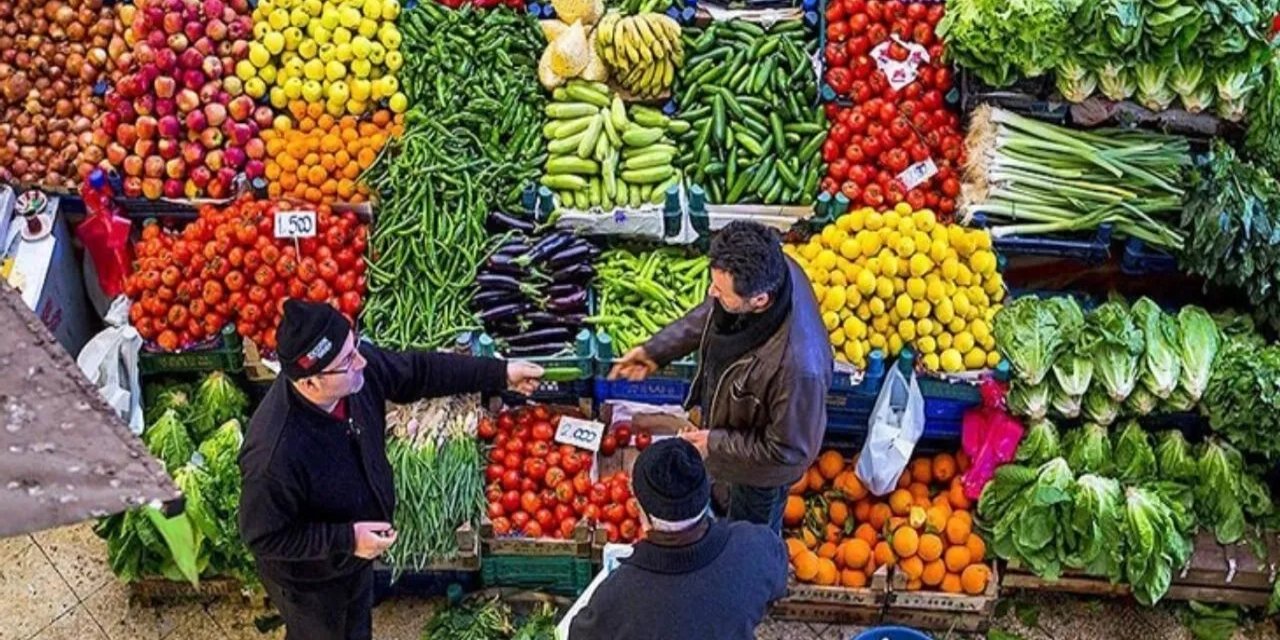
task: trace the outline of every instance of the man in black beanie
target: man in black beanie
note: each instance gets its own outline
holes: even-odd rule
[[[347,319],[329,304],[287,300],[277,333],[282,375],[276,380],[250,421],[240,458],[243,485],[239,519],[240,534],[255,557],[266,590],[285,620],[288,640],[365,640],[372,637],[373,561],[397,539],[392,526],[396,500],[392,472],[385,450],[386,402],[407,403],[426,398],[473,392],[495,393],[508,388],[528,394],[536,387],[543,370],[534,364],[429,352],[389,352],[359,340]]]
[[[710,484],[700,455],[693,445],[677,437],[658,441],[641,453],[632,471],[632,487],[641,509],[641,522],[647,536],[596,589],[586,606],[570,621],[568,640],[752,640],[769,604],[785,595],[788,563],[785,545],[768,527],[744,522],[717,521],[709,515]]]

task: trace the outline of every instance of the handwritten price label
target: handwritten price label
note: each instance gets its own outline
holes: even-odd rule
[[[594,452],[598,451],[601,442],[605,427],[604,423],[567,417],[561,417],[555,438],[558,443],[567,444]]]
[[[315,211],[280,211],[275,214],[274,221],[274,237],[284,239],[310,238],[315,236],[317,228],[316,215]]]
[[[925,160],[912,165],[898,175],[897,178],[905,187],[908,191],[916,188],[938,173],[937,167],[931,158]]]

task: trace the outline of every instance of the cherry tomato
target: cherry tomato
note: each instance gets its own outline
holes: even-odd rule
[[[636,440],[636,448],[642,451],[650,445],[652,441],[652,436],[650,432],[646,430],[642,430],[635,436]]]
[[[618,444],[615,436],[611,434],[607,434],[601,439],[600,454],[606,456],[611,456],[616,452]]]

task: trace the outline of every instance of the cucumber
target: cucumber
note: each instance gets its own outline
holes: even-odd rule
[[[569,137],[553,140],[547,144],[547,151],[553,155],[576,153],[578,146],[587,133],[584,131]]]
[[[663,129],[640,127],[629,127],[622,135],[623,143],[628,146],[635,147],[643,147],[655,143],[662,138],[665,132]]]
[[[568,174],[552,175],[543,175],[540,180],[540,184],[554,190],[579,192],[587,187],[587,181],[580,176]]]
[[[598,112],[592,120],[587,129],[577,148],[577,153],[579,157],[584,159],[590,158],[602,134],[603,128],[602,117]]]
[[[645,169],[633,170],[623,170],[621,173],[621,179],[632,185],[655,184],[664,181],[673,173],[674,169],[669,165],[662,165],[664,166],[653,167]]]
[[[598,107],[606,107],[610,105],[611,101],[609,97],[606,93],[600,93],[581,83],[576,83],[571,81],[567,88],[566,92],[571,99],[576,101],[590,104]]]
[[[556,156],[547,161],[546,173],[550,175],[573,174],[590,176],[599,173],[600,165],[595,161],[572,156]]]
[[[686,133],[691,130],[692,126],[691,123],[686,120],[680,119],[669,119],[666,127],[667,131],[673,134],[678,135]]]
[[[593,115],[598,113],[599,108],[589,103],[575,102],[551,102],[546,105],[545,112],[548,117],[555,119],[573,119]]]
[[[644,169],[672,164],[673,156],[672,154],[660,151],[656,151],[633,157],[624,161],[622,166],[624,170]]]

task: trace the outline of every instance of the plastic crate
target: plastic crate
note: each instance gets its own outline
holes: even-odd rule
[[[1110,258],[1113,235],[1113,228],[1108,222],[1098,227],[1092,236],[1076,236],[1072,237],[1052,236],[1006,236],[993,238],[993,246],[1003,257],[1022,256],[1049,257],[1072,259],[1090,264],[1102,263]],[[986,228],[989,222],[984,214],[980,213],[974,215],[971,225],[977,228]]]
[[[968,70],[960,69],[958,84],[961,113],[970,114],[976,106],[984,103],[1003,108],[1025,116],[1065,126],[1070,118],[1070,105],[1065,102],[1051,99],[1054,89],[1050,76],[1030,79],[1021,79],[1007,88],[993,88],[984,83]]]
[[[591,380],[594,370],[594,341],[590,331],[584,328],[579,333],[571,351],[551,356],[524,357],[520,359],[534,363],[547,369],[565,373],[544,378],[535,392],[529,396],[507,393],[500,394],[507,405],[518,405],[531,400],[545,404],[578,405],[589,413],[593,390]],[[485,357],[502,356],[496,352],[493,339],[486,334],[477,335],[465,333],[457,337],[456,346],[463,350],[468,350],[474,355]]]
[[[238,374],[244,367],[244,356],[242,340],[233,327],[228,325],[219,336],[204,347],[177,352],[166,352],[149,350],[145,345],[139,354],[139,370],[142,375],[159,375],[177,373],[223,371]]]
[[[1174,256],[1162,250],[1151,247],[1141,240],[1136,238],[1130,238],[1126,242],[1121,261],[1121,271],[1128,275],[1139,275],[1163,273],[1173,273],[1178,271],[1177,261]]]
[[[488,556],[482,560],[481,579],[484,587],[514,587],[542,591],[569,596],[577,596],[585,590],[595,576],[591,559],[561,556]]]
[[[404,572],[396,579],[392,581],[392,571],[384,567],[375,567],[375,600],[381,600],[388,597],[405,596],[427,598],[468,593],[479,590],[481,586],[481,575],[479,571],[466,571],[456,570],[438,571]]]
[[[828,415],[827,433],[830,438],[838,440],[865,436],[885,373],[883,356],[877,350],[871,356],[866,370],[860,380],[844,371],[837,371],[826,400]],[[976,386],[970,383],[917,374],[917,382],[925,401],[925,427],[922,440],[949,440],[959,438],[964,412],[980,404],[981,398]]]
[[[692,356],[669,364],[640,382],[633,382],[625,380],[608,380],[609,371],[618,360],[614,356],[611,338],[602,332],[596,335],[597,355],[595,366],[594,391],[593,398],[599,405],[608,400],[624,400],[658,405],[669,404],[681,405],[685,401],[697,372],[697,364]]]

